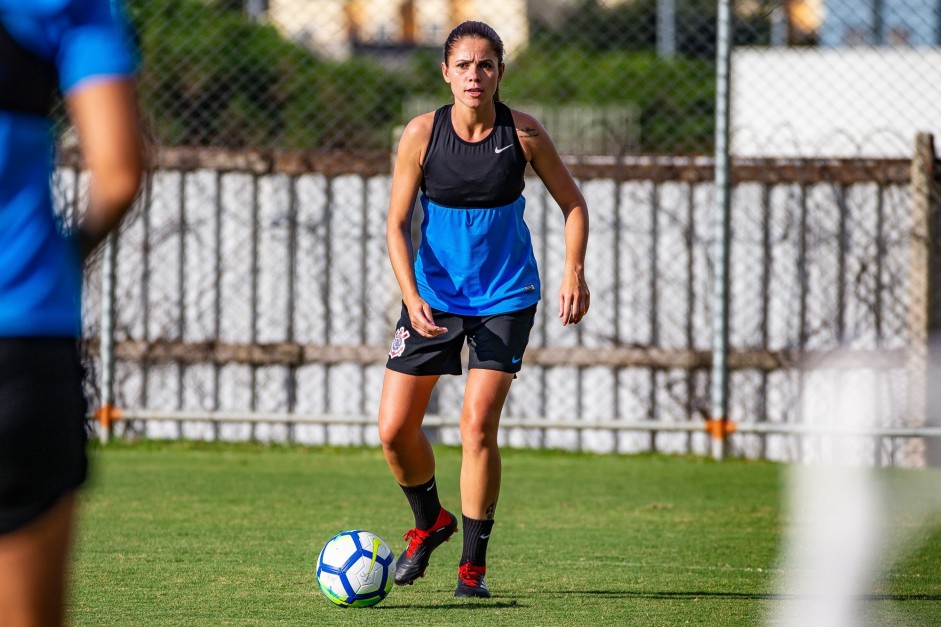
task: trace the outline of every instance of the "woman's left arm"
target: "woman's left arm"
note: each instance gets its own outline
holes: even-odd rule
[[[584,274],[584,269],[589,227],[588,209],[584,198],[545,129],[531,116],[514,111],[514,118],[518,134],[525,154],[531,165],[563,212],[565,223],[564,235],[565,243],[565,263],[559,295],[559,316],[563,325],[576,324],[586,315],[590,305],[590,294]]]

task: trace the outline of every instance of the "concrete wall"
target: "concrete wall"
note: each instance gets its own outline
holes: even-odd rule
[[[736,48],[732,60],[732,150],[734,156],[801,157],[890,157],[909,158],[916,133],[926,131],[941,137],[941,48],[775,49]]]

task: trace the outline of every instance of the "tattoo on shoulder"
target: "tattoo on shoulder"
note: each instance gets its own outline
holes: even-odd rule
[[[526,127],[524,128],[516,128],[517,132],[523,137],[535,137],[539,136],[539,130],[533,127]]]

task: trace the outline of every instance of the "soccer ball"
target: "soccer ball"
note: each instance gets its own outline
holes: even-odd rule
[[[367,607],[377,604],[387,596],[393,585],[394,557],[390,547],[380,538],[371,532],[360,530],[340,532],[326,543],[320,553],[317,564],[316,575],[320,590],[333,603],[342,607]]]

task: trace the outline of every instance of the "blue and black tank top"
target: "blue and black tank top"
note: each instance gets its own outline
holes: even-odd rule
[[[523,219],[525,200],[522,195],[526,162],[509,107],[497,102],[495,124],[491,133],[480,142],[466,142],[457,135],[451,121],[451,105],[443,106],[435,112],[432,132],[424,158],[421,201],[424,213],[421,228],[422,240],[414,266],[420,295],[434,308],[461,315],[492,315],[522,310],[539,301],[541,289],[529,231]]]

